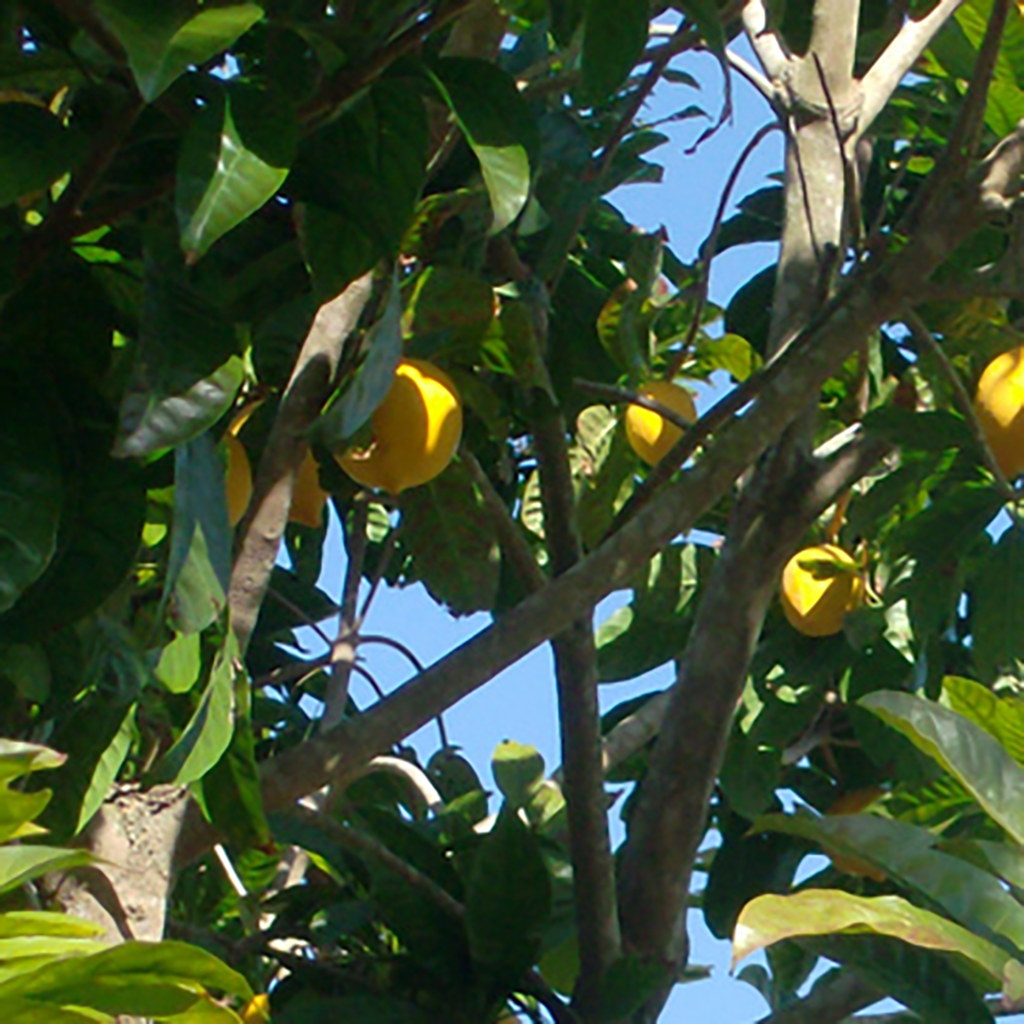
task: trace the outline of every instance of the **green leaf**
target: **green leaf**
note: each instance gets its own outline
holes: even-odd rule
[[[177,634],[174,639],[163,648],[154,670],[155,677],[169,692],[177,694],[189,692],[198,680],[201,672],[201,652],[200,637],[198,633]]]
[[[499,233],[513,222],[525,206],[530,190],[530,152],[535,148],[537,136],[530,111],[510,76],[490,62],[468,58],[448,57],[434,63],[431,73],[442,97],[452,110],[469,144],[477,158],[491,203],[493,217],[489,234]]]
[[[326,1020],[349,1021],[365,1024],[429,1024],[429,1017],[415,1005],[396,999],[370,995],[356,995],[341,997],[326,997],[310,990],[300,991],[279,1013],[275,1010],[273,1018],[274,1024],[321,1024]]]
[[[62,125],[61,121],[43,106],[17,102],[5,102],[0,105],[0,137],[5,141],[0,150],[0,207],[6,206],[22,198],[47,188],[72,166],[80,150],[75,136]]]
[[[0,613],[9,610],[29,586],[40,578],[56,553],[64,489],[63,474],[55,435],[52,428],[53,410],[47,396],[32,379],[6,371],[0,381]]]
[[[235,721],[235,694],[238,652],[234,634],[229,632],[226,641],[215,659],[207,685],[190,720],[181,735],[163,757],[152,773],[151,782],[168,782],[183,786],[199,780],[217,764],[231,743]]]
[[[382,257],[393,256],[412,221],[424,178],[429,133],[423,103],[410,97],[408,85],[385,81],[376,83],[336,121],[303,139],[289,181],[289,194],[311,206],[299,218],[300,233],[320,300],[332,297]],[[334,213],[336,217],[323,219],[321,232],[310,232],[317,222],[316,207]]]
[[[199,632],[215,621],[225,606],[231,560],[231,536],[227,515],[223,464],[209,434],[205,434],[175,449],[175,506],[163,601],[170,601],[170,618],[177,631],[184,634]]]
[[[61,912],[41,911],[8,911],[0,915],[0,937],[7,938],[18,936],[60,936],[86,938],[103,935],[103,926]]]
[[[930,1024],[992,1024],[992,1016],[979,992],[994,988],[987,975],[953,954],[938,953],[878,934],[840,934],[826,938],[802,940],[802,944],[815,953],[848,967],[872,986],[891,995],[912,1010],[917,1018]],[[1017,961],[1007,960],[1007,967],[1015,965]]]
[[[464,468],[454,461],[439,477],[425,485],[411,489],[403,495],[402,541],[413,556],[412,566],[408,571],[412,579],[421,581],[435,600],[448,606],[454,615],[463,615],[492,609],[496,598],[500,573],[500,557],[494,521]]]
[[[137,456],[156,453],[199,435],[221,416],[233,400],[243,376],[241,363],[232,359],[239,351],[234,330],[221,309],[188,278],[175,243],[169,236],[153,233],[148,239],[145,254],[145,289],[139,340],[130,377],[122,397],[116,454]]]
[[[45,846],[26,845],[0,847],[0,893],[7,892],[43,874],[53,871],[63,871],[75,867],[93,864],[96,859],[86,850],[69,850]]]
[[[924,451],[939,452],[952,448],[976,450],[976,443],[964,420],[950,412],[939,410],[918,412],[890,404],[870,411],[864,418],[863,425],[867,431],[902,447]]]
[[[718,5],[714,0],[678,0],[676,7],[682,10],[688,20],[696,26],[704,41],[711,50],[720,55],[724,53],[726,42],[726,37]]]
[[[197,437],[218,421],[232,405],[244,379],[244,362],[239,356],[233,356],[209,376],[195,382],[181,393],[163,394],[157,391],[141,392],[131,389],[126,392],[122,403],[120,432],[113,452],[120,457],[142,457],[161,452]]]
[[[534,962],[540,951],[539,931],[548,914],[551,901],[551,884],[535,838],[513,809],[507,806],[502,809],[492,831],[488,834],[477,853],[466,897],[466,925],[472,959],[488,976],[507,983],[514,982]]]
[[[243,677],[236,691],[236,710],[233,735],[230,744],[222,757],[203,777],[203,802],[215,827],[226,835],[233,847],[243,849],[250,847],[266,848],[272,844],[270,829],[264,813],[251,716],[242,710],[248,698],[248,682]]]
[[[544,759],[534,747],[521,744],[511,740],[504,740],[497,747],[492,757],[492,770],[497,786],[510,805],[516,808],[523,806],[529,799],[531,791],[542,781],[544,774]]]
[[[426,335],[446,330],[485,325],[491,321],[495,310],[495,298],[492,286],[475,273],[458,267],[442,266],[427,266],[417,278],[407,303],[405,319],[408,331],[414,335]]]
[[[587,105],[598,106],[618,90],[640,59],[647,43],[650,6],[647,0],[587,0],[583,39],[581,67],[582,73],[582,98]]]
[[[294,113],[271,94],[254,86],[232,84],[197,113],[183,141],[176,179],[176,211],[181,237],[181,245],[188,263],[195,263],[217,240],[265,204],[286,180],[295,152],[298,131]]]
[[[0,991],[0,995],[28,997],[36,1001],[92,1008],[105,1013],[160,1017],[187,1011],[198,1000],[205,998],[203,987],[247,999],[252,999],[252,990],[245,978],[202,949],[172,940],[157,943],[129,941],[90,955],[66,959],[10,981]]]
[[[892,543],[898,552],[905,551],[924,563],[939,566],[955,565],[962,553],[985,529],[1002,507],[1002,498],[995,488],[983,485],[963,484],[938,497],[919,514],[905,519],[894,533]]]
[[[1012,669],[1015,659],[1024,659],[1024,529],[1014,526],[1006,531],[995,546],[987,552],[976,576],[971,582],[972,606],[971,611],[972,657],[982,680],[992,680],[1001,669]]]
[[[733,965],[760,949],[783,939],[851,932],[869,932],[892,937],[923,948],[956,954],[983,971],[997,988],[1001,985],[1005,966],[1010,958],[998,947],[954,923],[895,896],[863,897],[840,891],[810,889],[787,896],[767,895],[758,897],[744,908],[737,922],[733,938]]]
[[[955,676],[948,676],[943,679],[942,702],[955,712],[971,720],[995,738],[1009,755],[1024,767],[1024,703],[1018,697],[1000,697],[984,686],[971,680]]]
[[[769,829],[809,839],[845,857],[863,860],[917,892],[965,927],[978,934],[1004,937],[1017,947],[1024,950],[1024,909],[989,872],[935,849],[936,837],[926,829],[903,822],[867,814],[856,814],[819,817],[803,811],[793,815],[767,815],[755,822],[754,829]]]
[[[1011,759],[995,739],[968,719],[932,702],[905,693],[885,691],[870,694],[860,700],[859,704],[905,735],[923,752],[936,761],[971,793],[985,811],[1019,843],[1024,843],[1024,802],[1019,798],[1024,789],[1024,770]]]
[[[362,346],[365,351],[365,358],[353,377],[322,414],[315,427],[315,440],[330,450],[340,451],[347,447],[347,443],[366,422],[384,399],[393,382],[396,369],[402,357],[401,296],[397,275],[393,275],[382,315],[368,331]]]
[[[600,1009],[598,1020],[609,1024],[628,1019],[650,998],[661,989],[671,985],[673,981],[671,969],[664,963],[641,959],[638,955],[630,954],[618,958],[610,967],[601,981]]]
[[[757,352],[746,339],[735,333],[727,333],[723,337],[714,339],[699,337],[695,349],[697,360],[697,371],[702,374],[709,374],[717,370],[728,372],[736,382],[745,381],[761,364],[761,359]]]
[[[61,438],[71,475],[65,477],[66,498],[59,529],[57,551],[43,575],[24,593],[20,601],[0,619],[0,639],[27,642],[73,623],[102,604],[123,581],[134,563],[145,518],[146,485],[138,465],[111,457],[112,431],[106,404],[83,387],[72,400],[77,404],[73,424]]]
[[[127,756],[136,733],[135,724],[136,705],[132,703],[126,711],[112,740],[102,752],[88,781],[88,785],[83,798],[74,834],[80,833],[100,808],[118,774]]]
[[[140,93],[150,104],[190,67],[203,64],[227,48],[264,16],[263,8],[253,2],[205,9],[190,17],[194,5],[176,0],[153,4],[145,0],[101,0],[97,5],[99,13],[127,52],[130,66]]]

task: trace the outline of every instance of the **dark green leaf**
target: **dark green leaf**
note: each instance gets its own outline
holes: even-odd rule
[[[208,433],[178,447],[175,451],[175,505],[163,600],[169,603],[170,618],[175,629],[182,634],[201,632],[217,618],[225,604],[231,563],[231,537],[227,514],[223,462]]]
[[[979,984],[970,968],[958,958],[936,953],[880,935],[843,935],[816,940],[808,944],[810,948],[831,959],[849,966],[871,984],[893,996],[918,1014],[920,1020],[933,1024],[992,1024],[992,1016],[978,993]],[[979,987],[998,987],[989,982]]]
[[[206,105],[195,117],[183,143],[176,178],[176,209],[182,248],[189,263],[197,261],[213,243],[265,204],[283,184],[294,157],[297,129],[294,113],[274,95],[253,86],[234,84]]]
[[[450,106],[479,162],[482,175],[490,198],[493,216],[490,233],[498,233],[514,221],[523,208],[529,195],[530,181],[530,153],[536,149],[537,136],[530,112],[511,77],[492,63],[468,58],[449,57],[437,61],[432,68],[434,79],[444,99]]]
[[[425,485],[411,489],[403,495],[402,541],[413,556],[412,578],[421,581],[435,600],[448,605],[453,614],[460,615],[492,609],[496,597],[500,571],[500,559],[494,521],[464,468],[454,461],[439,477]]]
[[[190,17],[194,9],[191,3],[174,0],[153,4],[143,0],[101,0],[97,5],[99,12],[127,52],[130,66],[140,93],[150,104],[191,66],[203,64],[228,47],[264,16],[263,8],[252,2],[204,9]]]
[[[83,388],[74,399],[80,406],[74,429],[61,438],[71,475],[58,535],[57,551],[43,575],[24,593],[19,603],[0,619],[0,637],[24,641],[70,624],[102,604],[124,580],[136,556],[145,516],[145,484],[138,466],[111,457],[112,431],[107,421],[107,411]]]
[[[0,151],[0,208],[46,188],[71,167],[77,156],[80,148],[74,135],[45,107],[27,103],[5,102],[0,105],[0,138],[4,139]]]
[[[647,0],[587,0],[582,53],[582,97],[588,105],[597,106],[604,102],[621,86],[640,58],[647,42],[650,6]]]
[[[994,679],[1000,669],[1012,669],[1016,659],[1024,659],[1024,529],[1015,526],[1007,530],[996,545],[988,551],[977,575],[971,582],[972,605],[971,610],[972,657],[982,680]]]
[[[696,26],[705,42],[712,51],[723,55],[726,43],[726,38],[719,6],[714,0],[677,0],[676,6],[683,11],[689,21]]]
[[[63,497],[63,474],[52,422],[54,414],[49,397],[40,382],[7,371],[0,382],[0,614],[10,609],[26,589],[43,574],[56,552]]]
[[[950,448],[964,448],[974,451],[976,444],[963,418],[942,410],[918,412],[891,405],[887,405],[871,411],[864,417],[863,424],[867,431],[903,447],[919,450],[940,452]]]
[[[429,1017],[414,1005],[400,1000],[377,996],[357,995],[342,997],[326,997],[308,990],[291,1000],[280,1013],[275,1008],[273,1018],[275,1024],[322,1024],[324,1020],[352,1021],[361,1024],[429,1024]]]
[[[411,97],[408,87],[394,82],[379,82],[332,124],[303,140],[289,180],[288,193],[315,207],[307,211],[303,236],[320,300],[332,297],[351,281],[372,267],[379,257],[392,255],[412,221],[424,178],[428,134],[425,111],[418,97]],[[336,219],[323,219],[318,233],[315,206],[336,214]]]
[[[971,793],[986,812],[1019,843],[1024,843],[1024,808],[1019,797],[1024,790],[1024,769],[1011,759],[996,740],[968,719],[933,702],[904,693],[886,691],[870,694],[858,703],[904,734],[921,750],[936,761]]]
[[[490,978],[507,983],[514,982],[533,964],[540,951],[539,931],[548,914],[551,901],[551,884],[535,838],[513,809],[506,807],[499,813],[494,829],[488,834],[477,853],[466,898],[466,924],[472,959]]]
[[[366,422],[384,399],[394,380],[395,371],[402,357],[401,297],[397,276],[393,276],[384,308],[380,318],[368,332],[362,346],[365,351],[365,358],[345,388],[336,397],[320,417],[315,429],[315,439],[326,448],[333,451],[342,451],[347,447],[347,443]]]

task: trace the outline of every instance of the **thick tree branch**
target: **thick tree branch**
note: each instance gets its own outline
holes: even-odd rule
[[[883,998],[883,994],[861,980],[859,976],[850,971],[841,971],[820,980],[806,997],[791,1005],[760,1019],[756,1024],[837,1024]],[[858,1022],[866,1018],[857,1018]]]
[[[591,607],[582,608],[572,624],[552,638],[557,687],[564,780],[580,962],[574,1002],[584,1020],[598,1019],[603,977],[620,954],[620,939],[615,894],[615,883],[600,746],[600,710],[598,706],[596,656]],[[530,399],[534,446],[538,457],[546,539],[556,578],[580,562],[581,548],[575,520],[575,505],[563,417],[542,389],[534,389]]]
[[[878,57],[861,80],[862,103],[856,131],[862,137],[888,102],[898,86],[941,28],[964,0],[940,0],[928,13],[918,18],[908,17],[895,37]]]
[[[809,52],[817,57],[824,74],[825,86],[838,103],[842,102],[852,83],[859,22],[860,4],[842,0],[816,0],[813,11],[812,31]]]
[[[296,476],[308,449],[305,433],[316,419],[332,388],[344,343],[355,328],[372,291],[372,272],[368,272],[318,309],[283,396],[257,472],[250,508],[239,527],[238,551],[231,574],[228,602],[232,627],[244,655],[280,548],[289,512]]]
[[[767,5],[763,0],[747,0],[742,9],[742,21],[746,35],[766,74],[774,83],[781,80],[792,61],[792,57],[779,34],[769,26],[769,15]]]

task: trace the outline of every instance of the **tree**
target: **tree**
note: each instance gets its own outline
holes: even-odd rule
[[[1024,19],[1008,0],[863,0],[406,2],[50,0],[2,7],[0,342],[3,362],[0,611],[5,735],[45,742],[68,755],[42,822],[104,860],[103,876],[56,875],[35,894],[106,926],[110,940],[172,935],[205,945],[266,991],[280,1020],[458,1020],[653,1021],[687,963],[686,914],[695,870],[707,874],[701,909],[715,933],[729,936],[738,919],[774,945],[763,985],[777,1020],[838,1020],[888,991],[930,1020],[954,1006],[983,1021],[1001,978],[1014,1001],[1021,944],[993,925],[996,909],[945,904],[885,850],[885,825],[942,829],[946,860],[979,861],[1014,887],[1019,831],[988,790],[1016,767],[1022,628],[1020,504],[970,403],[973,384],[993,355],[1020,347],[1017,194],[1024,151]],[[717,55],[726,86],[709,133],[728,119],[733,74],[762,91],[775,115],[762,133],[783,131],[786,156],[779,183],[745,197],[727,220],[733,185],[698,198],[720,212],[695,263],[628,223],[607,198],[617,186],[659,180],[648,154],[666,141],[643,108],[660,81],[699,85],[672,60],[700,47]],[[472,765],[446,744],[423,766],[403,740],[534,648],[552,643],[564,764],[549,778],[535,750],[509,742],[495,753],[496,815]],[[403,353],[440,364],[459,388],[467,417],[459,455],[438,478],[395,497],[360,488],[331,456],[364,442]],[[358,708],[347,692],[362,636],[361,579],[377,588],[418,582],[454,615],[486,610],[493,624],[369,708]],[[913,948],[878,916],[853,921],[890,939],[765,929],[758,900],[785,893],[813,843],[839,858],[821,878],[827,914],[881,891],[960,922],[959,948]],[[631,452],[621,420],[631,404],[674,417],[641,391],[650,379],[701,379],[725,370],[734,386],[649,469]],[[867,598],[832,636],[803,636],[774,601],[780,573],[792,557],[813,578],[863,574]],[[348,571],[339,596],[317,589],[325,526],[288,522],[298,481],[309,497],[309,454],[344,526]],[[986,708],[998,755],[964,766],[922,724],[942,696]],[[779,239],[779,259],[719,309],[706,299],[711,262],[731,245]],[[596,688],[674,660],[676,684],[600,716]],[[784,789],[818,812],[884,797],[885,816],[778,819]],[[312,663],[287,650],[296,629],[340,618],[329,656]],[[632,782],[624,848],[611,850],[605,779]],[[232,533],[224,488],[243,458],[256,466],[251,501]],[[632,603],[594,633],[596,603],[626,588]],[[842,965],[803,999],[796,993],[821,953]],[[1006,956],[1001,975],[991,958],[965,955],[972,933]],[[987,527],[1007,507],[1014,520],[996,542]],[[941,981],[957,991],[946,1009],[927,992]],[[797,553],[826,540],[850,557]],[[709,547],[686,539],[697,527],[722,539]],[[761,69],[733,52],[745,35]]]

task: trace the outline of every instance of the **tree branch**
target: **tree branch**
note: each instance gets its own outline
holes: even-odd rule
[[[585,1020],[595,1018],[599,1012],[603,977],[621,953],[614,875],[600,747],[600,710],[598,705],[596,655],[592,623],[593,607],[583,606],[570,626],[552,637],[557,687],[564,781],[580,963],[573,1003]],[[544,390],[535,387],[529,399],[534,445],[538,458],[546,540],[556,578],[580,562],[581,547],[576,527],[574,494],[563,417]]]
[[[824,73],[824,86],[841,106],[851,88],[859,23],[860,4],[842,0],[816,0],[813,11],[812,31],[808,54],[817,58]]]
[[[769,27],[769,16],[767,6],[764,0],[747,0],[742,9],[742,21],[747,38],[769,79],[775,82],[781,80],[793,59],[780,35],[773,29]]]
[[[756,1024],[838,1024],[854,1014],[880,1000],[884,995],[872,987],[851,971],[844,970],[829,975],[817,983],[806,997],[793,1004],[760,1019]],[[868,1018],[857,1017],[858,1022]]]
[[[309,330],[284,394],[257,472],[250,508],[239,527],[238,551],[231,573],[228,602],[231,625],[244,655],[274,567],[288,517],[296,476],[308,449],[305,433],[316,419],[333,386],[343,344],[355,328],[372,291],[372,272],[367,273],[320,307]]]
[[[898,86],[941,28],[964,0],[940,0],[928,13],[916,19],[908,17],[895,37],[878,57],[861,80],[862,103],[857,128],[857,136],[863,136],[888,102]]]
[[[367,541],[368,504],[357,495],[352,511],[352,519],[348,529],[343,531],[347,542],[347,559],[343,581],[337,634],[331,649],[331,670],[326,689],[324,709],[318,725],[319,730],[326,731],[342,720],[347,702],[349,684],[356,657],[356,649],[359,641],[358,600],[364,565]]]

